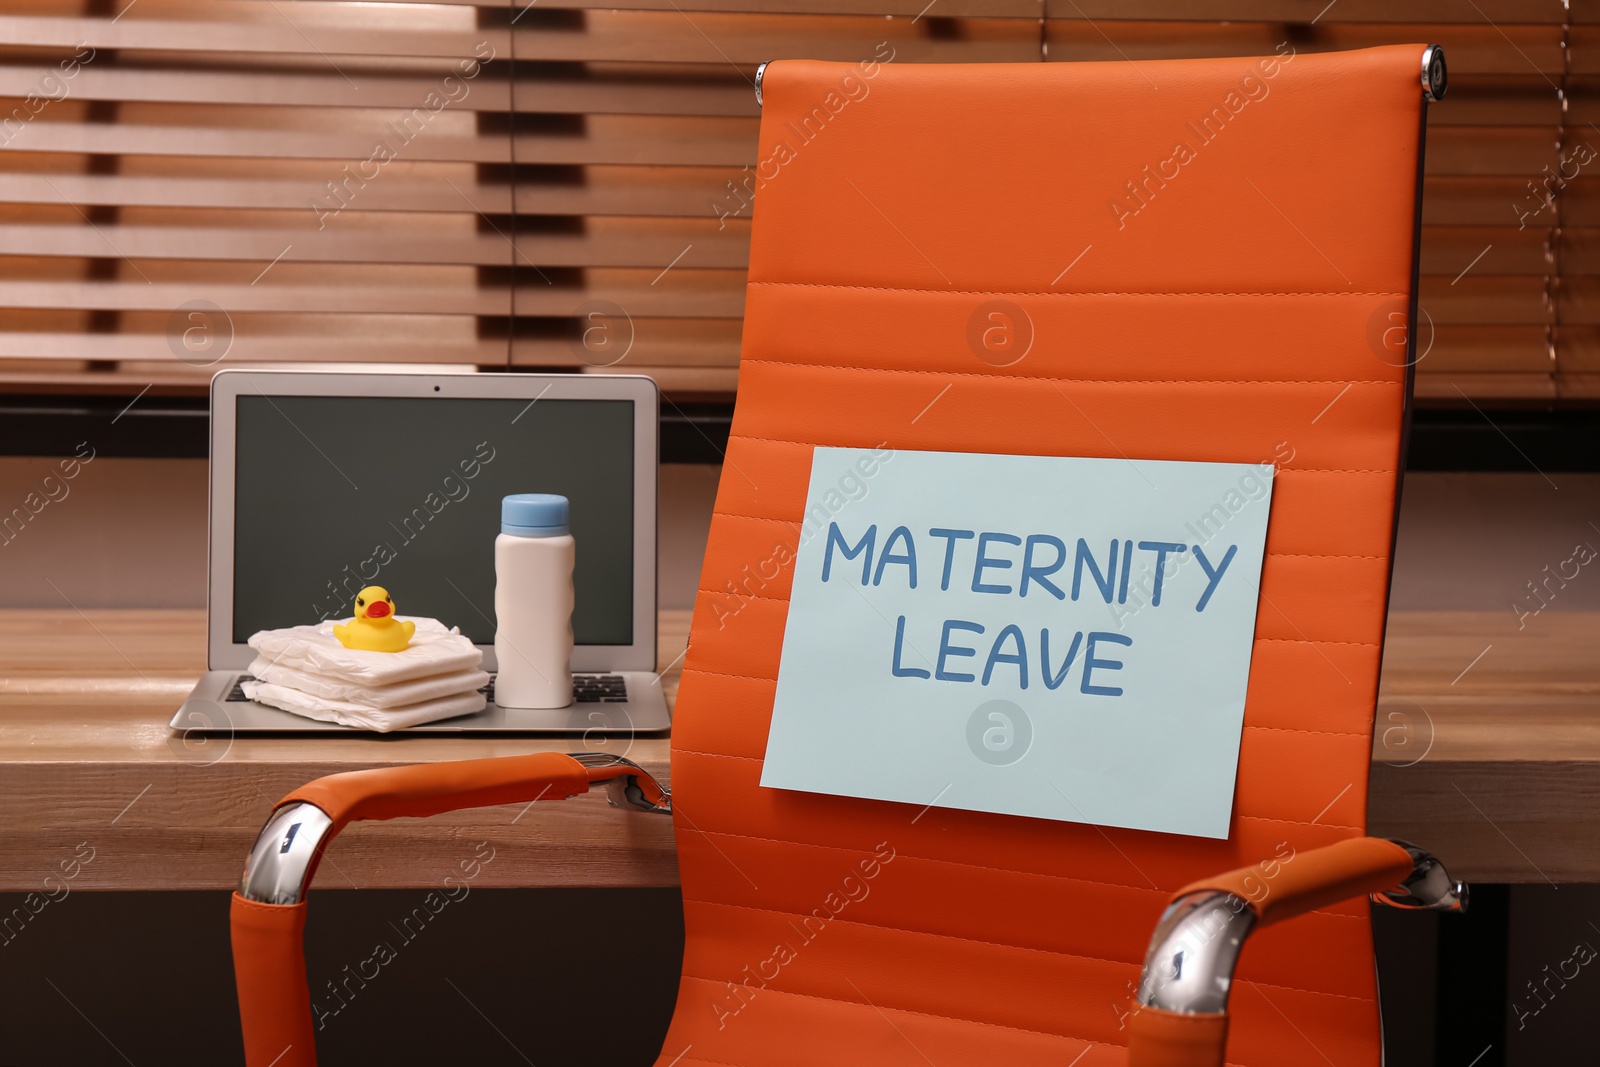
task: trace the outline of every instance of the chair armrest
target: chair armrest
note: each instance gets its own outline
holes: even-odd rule
[[[567,798],[587,792],[592,782],[605,782],[612,806],[670,815],[670,793],[633,762],[613,755],[541,753],[524,756],[435,763],[349,772],[318,779],[288,794],[274,809],[252,850],[230,911],[233,952],[247,1067],[316,1067],[316,1054],[303,940],[306,917],[306,893],[327,844],[350,822],[412,816],[423,817],[466,808]]]
[[[1285,921],[1358,895],[1371,894],[1373,901],[1398,907],[1461,911],[1467,906],[1467,886],[1450,880],[1442,865],[1426,851],[1405,843],[1373,838],[1353,838],[1330,846],[1270,860],[1187,885],[1174,894],[1151,939],[1130,1023],[1129,1067],[1223,1067],[1227,1031],[1227,1001],[1235,968],[1246,939],[1255,928]]]

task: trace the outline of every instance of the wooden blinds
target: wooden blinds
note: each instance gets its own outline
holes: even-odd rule
[[[1447,48],[1451,99],[1431,112],[1423,262],[1420,393],[1450,399],[1593,397],[1600,388],[1600,182],[1600,3],[1520,0],[648,0],[515,0],[507,4],[354,3],[294,0],[8,0],[0,19],[0,379],[8,389],[201,387],[217,366],[271,363],[410,363],[645,372],[676,394],[731,392],[735,380],[750,213],[728,186],[755,157],[754,68],[763,60],[792,57],[903,62],[1141,60],[1173,56],[1267,54],[1286,41],[1303,51],[1427,40]]]

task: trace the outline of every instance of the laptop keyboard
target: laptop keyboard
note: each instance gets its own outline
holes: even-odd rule
[[[627,704],[627,681],[620,675],[573,675],[573,701],[577,704]],[[245,682],[257,680],[253,675],[240,675],[227,695],[227,701],[236,703],[250,700],[245,694]],[[490,683],[477,691],[494,702],[494,680],[490,677]]]
[[[614,703],[627,701],[625,680],[620,674],[574,674],[573,679],[574,699],[575,703]],[[225,699],[229,702],[244,702],[248,700],[242,689],[242,683],[255,680],[253,676],[246,674],[239,677]],[[480,690],[491,703],[494,699],[494,679]]]
[[[625,679],[619,674],[573,674],[574,703],[618,703],[627,701]],[[494,699],[494,679],[481,690],[492,703]]]

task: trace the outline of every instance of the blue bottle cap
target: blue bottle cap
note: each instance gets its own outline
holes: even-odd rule
[[[502,503],[502,533],[528,537],[547,537],[568,534],[569,501],[565,496],[549,494],[513,494],[504,497]]]

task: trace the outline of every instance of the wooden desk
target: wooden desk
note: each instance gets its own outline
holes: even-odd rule
[[[313,777],[363,766],[585,748],[582,739],[439,737],[236,738],[188,746],[165,725],[204,666],[204,613],[190,611],[0,611],[0,890],[33,891],[83,842],[95,852],[72,886],[81,889],[222,889],[232,887],[273,800]],[[1600,615],[1545,612],[1519,632],[1510,610],[1503,613],[1396,613],[1391,620],[1371,785],[1371,832],[1414,840],[1441,854],[1460,877],[1483,881],[1600,881]],[[435,885],[486,839],[497,851],[476,884],[484,886],[641,886],[677,883],[670,820],[618,812],[593,795],[555,804],[461,812],[433,819],[355,825],[343,834],[318,876],[318,886],[400,887]],[[662,614],[662,681],[672,699],[689,620],[686,611]],[[665,739],[592,740],[587,747],[625,754],[665,778],[669,743]]]
[[[1600,614],[1548,610],[1526,620],[1522,629],[1509,605],[1503,612],[1398,612],[1390,617],[1374,744],[1374,762],[1369,795],[1369,833],[1399,837],[1430,848],[1457,877],[1486,882],[1600,882]]]
[[[205,667],[204,611],[0,611],[0,839],[0,890],[33,891],[83,841],[96,851],[73,889],[216,889],[236,887],[246,854],[275,801],[301,783],[326,774],[377,765],[586,749],[625,755],[666,781],[669,743],[667,739],[482,737],[349,735],[283,738],[247,735],[187,744],[166,725]],[[408,887],[437,885],[485,839],[497,850],[474,886],[671,886],[679,880],[670,819],[614,810],[599,792],[555,804],[464,811],[436,818],[355,824],[341,834],[315,879],[317,887]],[[690,619],[686,611],[662,616],[660,651],[668,700],[673,700]]]

